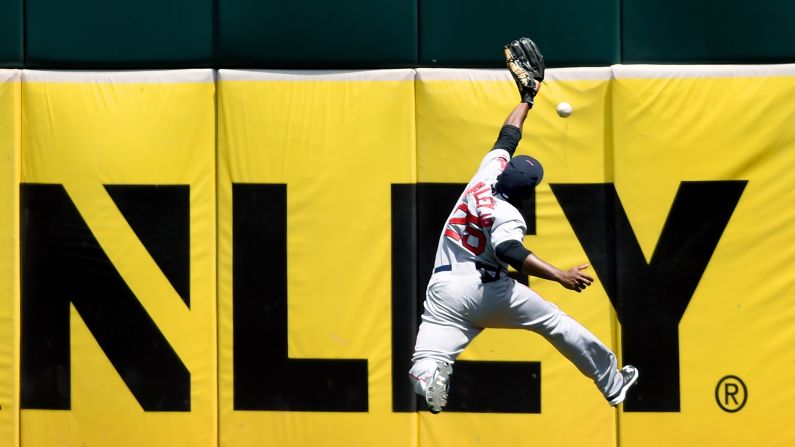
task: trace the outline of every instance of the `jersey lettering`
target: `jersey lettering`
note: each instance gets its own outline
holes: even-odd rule
[[[444,232],[445,237],[457,242],[469,251],[476,255],[480,255],[485,250],[487,239],[484,229],[491,228],[494,222],[493,213],[495,205],[494,198],[491,194],[491,186],[481,182],[479,182],[464,192],[463,202],[459,203],[449,220]],[[474,198],[475,210],[474,215],[470,210],[468,203],[470,203]]]
[[[475,197],[476,201],[476,206],[478,210],[479,214],[482,208],[493,210],[495,205],[494,197],[491,194],[491,188],[489,185],[485,185],[483,182],[479,182],[468,190],[466,194],[471,194]]]

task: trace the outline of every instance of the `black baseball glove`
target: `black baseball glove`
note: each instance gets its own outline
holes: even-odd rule
[[[513,41],[504,47],[507,66],[513,77],[517,85],[521,98],[522,102],[528,103],[532,108],[534,98],[537,94],[537,90],[535,80],[541,82],[544,78],[545,65],[543,57],[535,43],[527,37],[523,37],[518,40]]]

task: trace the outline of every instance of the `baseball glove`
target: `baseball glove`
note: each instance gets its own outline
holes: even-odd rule
[[[537,90],[535,80],[541,82],[544,78],[545,65],[543,57],[535,43],[527,37],[523,37],[518,40],[513,41],[504,47],[507,66],[513,77],[517,85],[521,98],[522,102],[528,103],[532,108],[534,98],[537,94]]]

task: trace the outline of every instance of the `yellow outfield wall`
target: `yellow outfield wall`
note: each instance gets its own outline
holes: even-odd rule
[[[0,71],[0,148],[3,152],[3,289],[0,305],[0,447],[74,445],[99,446],[596,446],[794,445],[795,429],[790,426],[795,368],[792,291],[795,286],[795,173],[795,66],[621,66],[549,70],[516,152],[540,159],[546,172],[528,216],[527,248],[562,269],[588,262],[596,283],[579,295],[547,280],[530,279],[530,285],[594,333],[625,362],[640,367],[640,381],[622,407],[610,408],[594,385],[538,334],[488,328],[464,351],[455,367],[449,410],[432,416],[408,385],[409,357],[442,219],[495,140],[503,122],[518,100],[515,86],[507,70],[423,69],[327,71],[197,70],[106,72]],[[561,101],[574,106],[568,119],[554,113]]]
[[[45,318],[33,300],[51,300],[50,309],[61,308],[65,301],[72,364],[42,366],[34,356],[48,353],[21,353],[33,366],[23,377],[32,387],[21,395],[30,402],[21,413],[22,446],[84,445],[97,446],[208,446],[217,444],[217,394],[215,268],[215,180],[214,83],[211,69],[159,72],[115,72],[100,73],[23,71],[22,183],[28,184],[26,210],[33,220],[49,194],[58,198],[53,213],[75,206],[82,221],[62,229],[57,222],[25,222],[38,232],[29,231],[28,269],[44,269],[39,264],[63,261],[61,268],[77,265],[74,276],[84,272],[86,278],[33,278],[23,282],[22,314],[32,313],[23,332],[33,342],[41,338],[38,321]],[[187,242],[188,249],[182,251],[190,268],[180,277],[167,276],[149,236],[166,247],[171,242],[156,231],[169,228],[174,222],[140,219],[154,201],[181,184],[189,192],[173,202],[190,213],[173,217],[190,223],[175,232]],[[39,396],[37,387],[49,382],[70,383],[62,378],[71,365],[71,394],[64,397],[69,409],[45,409],[51,396]],[[144,377],[144,364],[164,358],[174,361],[177,378]],[[86,251],[85,258],[70,258],[68,253],[38,253],[40,247],[61,247],[61,241],[82,248],[96,243],[102,250]],[[186,392],[178,402],[161,402],[159,396],[148,396],[147,386],[166,391],[175,382]],[[64,286],[38,293],[43,282],[64,281]],[[68,199],[48,185],[62,185]],[[60,297],[61,290],[73,291],[71,296]],[[136,386],[143,388],[136,396],[130,390]],[[59,342],[44,339],[44,347]],[[175,288],[185,280],[187,289]],[[132,184],[138,189],[118,189]],[[112,307],[123,301],[125,307]]]
[[[680,412],[621,412],[619,437],[621,445],[669,446],[674,445],[792,445],[795,441],[795,428],[788,421],[793,413],[795,353],[791,348],[795,333],[790,323],[795,317],[792,301],[795,277],[790,266],[795,258],[795,172],[795,104],[786,99],[795,96],[795,66],[636,66],[614,67],[612,120],[614,138],[615,184],[644,255],[651,262],[681,182],[718,181],[747,181],[734,211],[678,325],[681,398]],[[692,222],[690,238],[701,238],[699,222]],[[726,198],[704,197],[704,206]],[[682,282],[684,271],[672,278]]]
[[[0,248],[2,252],[0,266],[0,337],[3,341],[0,345],[0,447],[14,447],[18,445],[19,437],[19,310],[18,291],[19,261],[18,250],[19,218],[18,193],[21,126],[21,89],[20,82],[21,72],[17,70],[0,70],[0,160],[0,169],[1,174],[0,191]]]
[[[218,85],[218,147],[220,444],[224,446],[252,445],[335,446],[416,446],[416,413],[393,413],[391,398],[391,261],[391,185],[415,183],[414,72],[410,70],[346,72],[272,72],[221,70]],[[244,257],[241,250],[281,228],[281,241]],[[339,366],[319,362],[302,366],[298,359],[349,359],[354,364]],[[249,321],[269,313],[283,316],[280,321]],[[243,384],[243,367],[262,369]],[[256,224],[246,232],[253,236],[243,241],[245,220]],[[244,286],[258,287],[253,298],[245,295]],[[244,200],[253,200],[254,209],[244,213]],[[303,387],[317,389],[309,397],[300,395]],[[255,282],[258,277],[276,274],[263,284]],[[245,341],[255,346],[251,349],[241,347]],[[233,226],[233,210],[240,222]],[[258,364],[257,357],[269,359]]]

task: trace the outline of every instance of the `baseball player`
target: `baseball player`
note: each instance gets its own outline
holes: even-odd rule
[[[522,245],[527,226],[520,210],[542,180],[543,168],[536,159],[525,155],[513,156],[522,134],[522,127],[544,77],[544,61],[535,44],[526,37],[506,44],[505,53],[508,67],[519,89],[521,101],[507,117],[492,150],[487,153],[447,219],[438,244],[433,273],[428,285],[422,318],[417,337],[409,375],[418,394],[424,396],[431,413],[439,413],[446,404],[453,363],[465,347],[486,327],[527,329],[543,336],[585,375],[593,380],[610,405],[615,406],[624,401],[627,391],[638,379],[638,370],[628,364],[619,370],[615,355],[583,326],[528,287],[507,276],[506,268],[510,265],[519,272],[558,282],[565,288],[579,292],[595,280],[585,272],[587,263],[564,271],[544,261]]]

